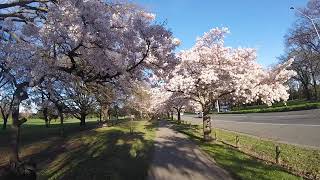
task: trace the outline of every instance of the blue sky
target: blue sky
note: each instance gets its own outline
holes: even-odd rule
[[[265,66],[273,65],[277,62],[276,58],[283,54],[284,48],[284,36],[295,20],[295,13],[289,9],[291,6],[298,7],[305,6],[308,0],[132,0],[148,10],[156,14],[158,23],[167,20],[167,26],[182,43],[178,50],[188,49],[194,44],[196,37],[200,36],[205,32],[214,27],[228,27],[231,32],[226,39],[226,45],[234,47],[247,47],[256,48],[258,53],[258,62]]]

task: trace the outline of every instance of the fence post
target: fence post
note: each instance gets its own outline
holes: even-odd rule
[[[239,148],[239,136],[237,134],[235,139],[236,145],[236,147]]]
[[[276,160],[276,163],[279,164],[280,162],[280,156],[281,150],[279,146],[277,144],[276,146],[276,150],[275,148],[276,152],[276,158],[275,156]]]

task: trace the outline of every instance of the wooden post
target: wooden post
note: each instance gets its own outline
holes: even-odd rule
[[[235,139],[237,149],[238,147],[239,149],[239,140],[240,142],[238,134]]]
[[[276,155],[275,160],[276,158],[276,163],[279,164],[280,162],[280,155],[281,151],[280,146],[276,145],[276,150],[275,148],[276,152]]]

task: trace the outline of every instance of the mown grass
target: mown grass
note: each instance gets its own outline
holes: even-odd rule
[[[271,162],[275,163],[275,150],[276,146],[280,146],[280,151],[281,165],[292,171],[305,176],[311,179],[320,179],[320,150],[316,149],[306,148],[288,144],[278,143],[264,139],[242,134],[215,128],[213,134],[216,133],[218,140],[234,146],[236,146],[236,142],[235,139],[237,135],[239,138],[239,144],[240,150],[246,153],[261,159]]]
[[[185,134],[192,140],[198,144],[200,148],[213,158],[220,166],[227,170],[237,178],[249,180],[263,180],[265,179],[272,180],[287,179],[285,180],[298,179],[302,179],[302,178],[291,173],[284,168],[273,164],[264,162],[233,147],[217,141],[208,143],[202,141],[201,127],[197,125],[183,124],[178,124],[174,121],[169,121],[175,125],[173,126],[176,130]]]
[[[22,144],[20,156],[24,159],[32,158],[37,163],[38,171],[38,179],[74,179],[81,180],[87,179],[100,180],[111,179],[115,180],[126,179],[145,179],[153,150],[153,140],[155,136],[154,126],[150,123],[146,121],[135,121],[132,123],[126,120],[121,120],[121,122],[111,127],[96,128],[96,120],[89,121],[86,130],[79,131],[79,122],[71,120],[65,124],[65,130],[67,134],[64,138],[59,137],[59,127],[53,124],[50,128],[45,128],[43,121],[37,120],[32,120],[23,126],[25,126],[22,130]],[[7,132],[1,130],[0,140],[1,144],[0,153],[0,157],[5,156],[8,152],[8,148],[9,144],[3,144]],[[0,158],[0,164],[7,163],[6,159]],[[133,128],[133,132],[129,131]]]
[[[270,107],[269,107],[266,105],[247,106],[245,107],[235,107],[230,111],[226,112],[222,112],[225,114],[235,114],[254,113],[258,113],[277,112],[283,112],[294,111],[305,110],[316,109],[320,108],[320,102],[299,101],[288,101],[286,106],[284,103],[277,103]]]

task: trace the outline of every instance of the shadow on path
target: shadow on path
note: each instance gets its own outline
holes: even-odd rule
[[[148,180],[169,180],[167,179],[184,180],[193,179],[200,180],[215,179],[219,180],[228,179],[232,179],[231,175],[229,175],[227,171],[217,166],[207,155],[200,151],[196,144],[189,140],[186,136],[171,129],[170,124],[164,121],[160,121],[158,130],[156,134],[154,158],[151,165],[149,172]]]

